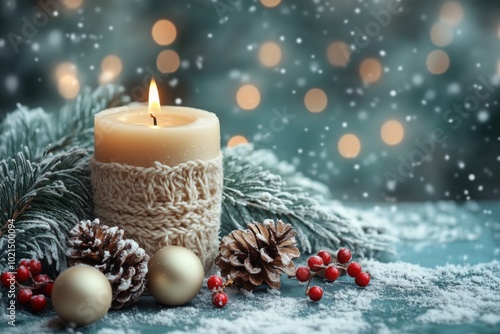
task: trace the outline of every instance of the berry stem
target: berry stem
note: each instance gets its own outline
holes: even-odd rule
[[[224,283],[222,287],[225,288],[230,286],[234,284],[234,281],[231,279],[227,279]]]
[[[310,277],[307,282],[305,293],[307,296],[309,292],[309,290],[310,284],[313,278],[317,275],[324,272],[326,270],[326,266],[322,266],[322,269],[318,271],[314,272],[311,273]]]
[[[20,289],[30,289],[35,290],[43,287],[49,283],[54,283],[54,281],[52,280],[48,280],[50,281],[40,282],[33,281],[33,285],[31,286],[23,285],[16,281],[16,287]]]

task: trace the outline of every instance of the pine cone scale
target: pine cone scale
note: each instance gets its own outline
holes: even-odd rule
[[[110,228],[105,225],[100,225],[99,220],[97,219],[91,222],[90,220],[82,221],[71,230],[70,234],[69,247],[67,251],[67,261],[70,266],[81,264],[89,265],[103,272],[112,286],[113,295],[112,308],[116,309],[134,303],[142,294],[146,286],[146,275],[148,271],[148,265],[149,257],[143,249],[139,247],[137,243],[130,239],[123,239],[124,234],[124,230],[114,227]]]
[[[267,249],[265,248],[261,248],[259,254],[260,252],[260,256],[261,260],[266,261],[264,262],[270,263],[274,261],[274,259],[267,253]],[[277,259],[278,261],[280,260],[278,259]]]
[[[254,267],[251,262],[251,259],[248,257],[247,257],[244,262],[244,267],[247,272],[252,275],[253,274],[257,274],[261,272],[262,270],[262,269],[258,267]]]
[[[262,223],[253,222],[248,224],[248,230],[235,230],[222,239],[216,263],[221,270],[221,274],[236,283],[242,284],[244,288],[251,291],[264,283],[275,289],[280,289],[281,273],[294,274],[295,266],[292,259],[300,256],[300,252],[296,246],[295,232],[292,226],[284,223],[280,220],[276,221],[267,220]]]

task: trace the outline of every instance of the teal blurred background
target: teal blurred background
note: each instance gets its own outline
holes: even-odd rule
[[[221,121],[224,147],[247,141],[272,150],[281,158],[292,163],[306,175],[329,186],[335,198],[347,201],[398,201],[499,199],[500,136],[498,99],[500,90],[500,1],[448,1],[246,0],[147,1],[143,0],[51,0],[25,1],[5,0],[0,5],[0,117],[15,109],[17,103],[33,108],[57,109],[76,96],[83,87],[109,83],[121,83],[134,101],[146,101],[149,81],[153,75],[158,83],[162,104],[177,104],[202,108],[216,113]]]

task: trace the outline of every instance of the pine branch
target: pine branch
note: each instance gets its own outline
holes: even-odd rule
[[[14,225],[16,230],[16,258],[31,257],[43,258],[50,264],[54,263],[57,271],[61,269],[59,264],[65,264],[66,239],[70,229],[83,217],[90,217],[92,212],[92,201],[89,189],[90,180],[88,164],[88,150],[72,148],[66,152],[50,155],[43,155],[40,162],[31,162],[28,150],[18,153],[15,159],[0,161],[0,191],[2,195],[0,200],[2,227],[0,231],[0,253],[5,254],[7,250],[6,223],[9,219],[15,219]]]
[[[6,254],[8,242],[6,228],[9,219],[15,219],[16,238],[15,242],[17,259],[28,257],[43,259],[57,272],[65,267],[66,242],[70,229],[82,219],[91,218],[93,209],[90,178],[89,159],[93,141],[93,115],[100,110],[118,105],[126,101],[121,87],[108,85],[99,88],[92,93],[88,88],[72,103],[67,105],[57,113],[47,113],[41,109],[29,110],[22,107],[7,116],[0,125],[2,140],[0,144],[0,254]],[[0,260],[0,268],[4,265],[7,258],[3,256]]]
[[[251,144],[226,150],[224,156],[224,184],[223,197],[222,232],[223,236],[235,229],[246,228],[247,223],[255,220],[262,221],[269,218],[282,220],[293,225],[297,231],[298,241],[303,251],[311,252],[321,247],[338,248],[345,245],[360,255],[372,255],[376,252],[386,250],[388,239],[379,231],[365,229],[356,221],[352,221],[335,213],[325,205],[324,191],[316,182],[310,180],[294,170],[292,166],[286,164],[282,166],[288,171],[285,178],[275,173],[281,169],[274,167],[266,168],[269,161],[277,162],[276,157],[268,150],[254,150]],[[321,197],[324,202],[320,202]]]
[[[93,137],[93,128],[94,114],[104,109],[123,104],[129,100],[123,94],[123,86],[105,85],[93,91],[87,88],[73,101],[55,113],[48,113],[39,108],[31,110],[19,105],[17,110],[9,114],[0,125],[0,131],[2,138],[0,142],[0,160],[12,158],[27,146],[32,160],[40,159],[49,145],[48,153],[54,153],[73,146],[77,146],[92,149]]]

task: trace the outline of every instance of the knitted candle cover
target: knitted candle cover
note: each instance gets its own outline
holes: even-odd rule
[[[91,172],[95,215],[107,226],[117,226],[123,229],[128,238],[136,240],[150,256],[163,247],[170,245],[182,246],[190,249],[198,255],[204,266],[205,272],[209,272],[218,253],[223,179],[222,164],[222,153],[216,159],[204,161],[200,160],[190,161],[171,167],[155,162],[153,167],[140,167],[114,163],[102,163],[91,157]]]

